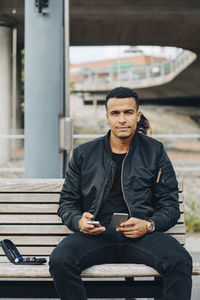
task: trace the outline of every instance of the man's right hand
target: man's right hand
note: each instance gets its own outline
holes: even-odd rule
[[[99,226],[101,227],[94,227],[94,225],[92,225],[88,224],[88,221],[92,220],[93,216],[94,217],[91,213],[87,212],[84,212],[81,218],[78,223],[78,227],[80,231],[86,234],[96,235],[101,233],[106,230],[105,227]]]

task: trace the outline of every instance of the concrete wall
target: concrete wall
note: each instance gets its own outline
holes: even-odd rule
[[[11,130],[11,108],[12,86],[12,56],[11,58],[12,50],[12,29],[4,24],[2,26],[0,21],[0,134],[9,134]],[[10,141],[6,139],[0,139],[0,165],[4,164],[9,160],[10,156]]]

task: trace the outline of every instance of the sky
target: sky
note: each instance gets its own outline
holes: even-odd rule
[[[124,52],[131,47],[127,45],[126,45],[124,46],[71,46],[70,49],[70,62],[71,64],[75,64],[100,60],[115,58],[120,57],[137,55],[138,54]],[[136,46],[135,48],[141,51],[146,55],[150,55],[154,56],[163,57],[170,59],[174,58],[177,54],[178,51],[182,51],[182,49],[181,48],[171,47],[149,46]]]

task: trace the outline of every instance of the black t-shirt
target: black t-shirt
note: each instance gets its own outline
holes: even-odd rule
[[[122,163],[124,158],[126,154],[120,154],[112,153],[112,160],[116,163],[117,167],[113,182],[108,198],[103,202],[100,210],[98,216],[95,218],[100,221],[101,225],[106,225],[107,227],[110,223],[111,218],[113,213],[128,213],[128,209],[124,199],[123,196],[121,186],[121,175]]]

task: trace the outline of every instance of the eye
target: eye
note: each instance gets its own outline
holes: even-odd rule
[[[116,111],[113,111],[112,110],[111,115],[118,115],[120,113]]]
[[[131,110],[127,111],[126,112],[127,115],[132,115],[134,112]]]

